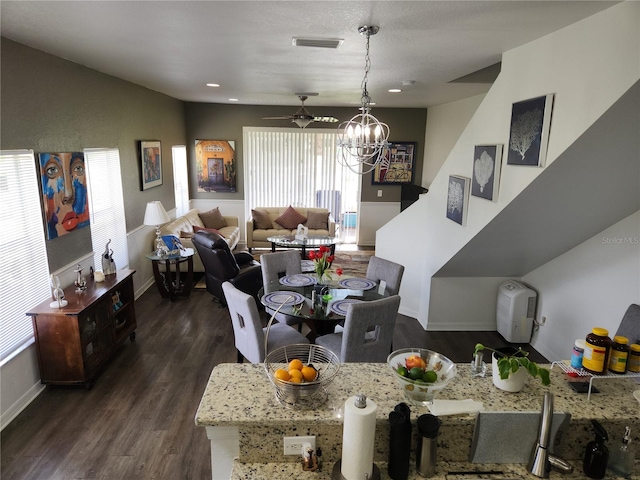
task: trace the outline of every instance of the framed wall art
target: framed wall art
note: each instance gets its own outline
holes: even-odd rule
[[[67,234],[84,227],[90,226],[90,218],[84,152],[66,152],[64,153],[42,153],[38,154],[41,182],[43,207],[47,239],[51,240]]]
[[[543,96],[519,102],[513,104],[510,127],[509,146],[507,161],[507,165],[519,165],[543,167],[545,163],[550,130],[554,93]]]
[[[195,140],[195,146],[196,166],[198,187],[197,192],[236,192],[236,170],[235,141],[211,140]]]
[[[469,178],[450,174],[449,179],[446,217],[463,226],[466,225],[466,221],[468,206],[470,180]]]
[[[158,186],[162,185],[163,181],[162,171],[161,148],[161,141],[139,141],[139,153],[141,177],[141,190],[143,191]]]
[[[372,184],[394,184],[413,183],[415,164],[416,142],[391,142],[389,147],[380,163],[374,168],[372,179]]]
[[[471,195],[497,202],[502,158],[502,145],[477,145],[474,149],[473,171],[471,189]]]

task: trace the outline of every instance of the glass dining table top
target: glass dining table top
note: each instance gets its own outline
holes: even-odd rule
[[[375,282],[362,278],[346,275],[336,276],[326,285],[316,285],[314,274],[297,274],[295,280],[287,281],[290,277],[284,277],[276,281],[270,282],[264,286],[259,293],[260,298],[268,313],[272,314],[279,308],[281,313],[304,319],[315,320],[326,320],[333,323],[344,320],[348,303],[362,301],[370,301],[383,298],[389,295],[378,293],[378,286]],[[347,288],[351,285],[363,285],[371,288]],[[304,277],[308,278],[310,282],[304,282]]]

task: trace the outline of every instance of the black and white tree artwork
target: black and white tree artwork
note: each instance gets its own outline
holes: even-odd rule
[[[543,166],[546,155],[546,150],[550,125],[551,111],[553,100],[553,94],[544,96],[520,102],[514,103],[512,109],[508,157],[507,164],[515,165]]]
[[[463,177],[453,175],[449,175],[449,179],[446,217],[461,225],[465,225],[469,191],[469,185],[470,179]]]
[[[494,201],[497,201],[498,187],[500,174],[502,145],[481,145],[474,148],[474,159],[471,192],[472,195]]]

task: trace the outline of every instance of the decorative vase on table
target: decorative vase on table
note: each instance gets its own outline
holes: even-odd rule
[[[330,248],[325,246],[320,246],[318,251],[310,251],[308,255],[309,259],[313,261],[318,285],[327,285],[332,279],[328,270],[335,258],[334,255],[330,255]]]

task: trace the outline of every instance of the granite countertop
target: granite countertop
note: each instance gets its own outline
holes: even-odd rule
[[[220,364],[214,368],[196,414],[195,423],[200,426],[243,425],[289,423],[293,420],[304,420],[309,423],[330,424],[340,424],[343,420],[336,415],[336,409],[341,407],[349,396],[361,393],[372,399],[378,406],[378,421],[386,421],[388,414],[397,404],[406,400],[403,393],[386,364],[371,364],[350,363],[343,364],[328,389],[328,401],[315,410],[298,411],[285,408],[275,398],[273,385],[269,382],[262,364]],[[484,403],[484,411],[540,411],[544,392],[548,390],[554,394],[554,410],[572,413],[572,422],[581,420],[624,418],[636,424],[640,421],[640,408],[632,393],[640,387],[636,382],[637,378],[596,379],[593,384],[601,390],[587,401],[587,395],[574,392],[565,381],[566,376],[563,371],[556,367],[551,370],[551,386],[543,387],[539,381],[529,378],[523,390],[517,393],[506,393],[493,386],[489,365],[486,378],[472,378],[470,372],[469,365],[459,364],[457,376],[437,395],[436,399],[461,400],[470,398]],[[447,423],[469,422],[469,415],[446,416]],[[418,416],[429,411],[427,407],[411,405],[412,415]]]
[[[268,379],[263,364],[222,364],[214,367],[195,417],[196,425],[207,427],[233,426],[239,428],[239,454],[233,465],[232,480],[293,478],[322,480],[331,478],[331,469],[342,453],[342,408],[347,398],[362,392],[378,405],[374,460],[381,470],[383,480],[387,479],[386,464],[389,454],[389,438],[388,415],[398,403],[407,401],[388,366],[384,364],[349,363],[340,365],[340,369],[327,389],[328,400],[313,410],[294,410],[281,405],[275,397],[275,389]],[[570,447],[561,451],[561,456],[576,466],[573,475],[563,475],[552,472],[551,478],[582,479],[581,457],[587,442],[592,439],[590,419],[598,419],[610,432],[610,439],[626,425],[631,426],[634,444],[640,443],[640,407],[633,396],[633,391],[640,388],[637,377],[597,379],[593,383],[600,391],[588,400],[586,394],[578,394],[566,383],[567,375],[556,365],[551,371],[551,386],[544,387],[537,379],[528,378],[523,391],[516,393],[503,392],[492,384],[490,365],[485,378],[472,378],[469,364],[459,364],[457,376],[435,398],[449,401],[471,399],[483,402],[483,411],[508,412],[540,412],[545,390],[554,394],[554,412],[571,413],[571,424],[562,441]],[[462,414],[442,417],[442,425],[438,439],[438,459],[435,480],[451,480],[455,477],[445,475],[450,471],[502,470],[507,475],[501,478],[537,478],[526,473],[525,464],[490,464],[468,463],[476,414]],[[318,446],[322,447],[324,467],[321,472],[303,472],[298,457],[282,455],[282,436],[316,435]],[[410,404],[412,422],[429,411],[427,407]],[[417,446],[417,432],[413,428],[412,457]],[[413,461],[411,478],[422,478],[415,474]],[[636,469],[640,471],[640,463],[636,460]]]

